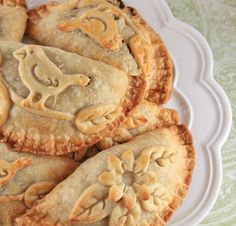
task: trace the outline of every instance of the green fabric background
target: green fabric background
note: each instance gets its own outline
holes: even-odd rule
[[[233,121],[232,130],[229,138],[222,150],[223,168],[223,181],[217,201],[214,207],[205,220],[199,225],[204,226],[236,226],[236,0],[166,0],[176,18],[192,25],[202,33],[208,41],[212,49],[214,57],[214,76],[224,89],[229,97],[232,106],[233,116]]]

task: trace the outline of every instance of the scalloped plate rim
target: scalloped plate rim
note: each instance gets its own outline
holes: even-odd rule
[[[223,121],[219,127],[217,133],[210,141],[206,146],[208,152],[208,156],[212,158],[215,165],[213,169],[217,170],[217,177],[213,177],[214,181],[210,183],[212,184],[215,190],[211,191],[211,196],[207,204],[206,202],[204,208],[197,212],[195,210],[195,215],[191,214],[189,217],[171,225],[176,226],[183,225],[185,219],[192,225],[196,225],[202,221],[207,215],[213,207],[217,199],[222,181],[222,176],[223,172],[222,167],[221,148],[226,141],[230,133],[232,122],[232,114],[231,105],[227,96],[225,92],[218,82],[214,79],[213,74],[213,55],[210,47],[207,41],[203,35],[196,29],[192,26],[176,18],[172,13],[167,3],[163,0],[160,0],[153,3],[163,7],[163,10],[159,10],[159,12],[163,13],[163,18],[164,26],[173,26],[177,30],[188,31],[188,35],[197,42],[203,54],[205,54],[204,59],[208,61],[205,65],[205,69],[206,73],[202,73],[203,77],[200,77],[199,81],[211,94],[217,100],[218,106],[221,111],[221,121]],[[178,87],[177,81],[175,86]],[[155,1],[149,0],[150,2]]]

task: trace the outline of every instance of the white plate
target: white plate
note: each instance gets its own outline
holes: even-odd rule
[[[126,3],[137,8],[143,16],[163,38],[172,54],[175,62],[176,74],[173,96],[167,106],[172,107],[179,111],[183,122],[187,124],[193,133],[195,140],[195,145],[197,150],[196,157],[196,165],[190,190],[181,208],[177,211],[168,225],[171,226],[191,226],[196,225],[203,220],[212,207],[216,200],[221,185],[222,175],[221,148],[229,133],[231,126],[231,108],[227,97],[223,90],[213,78],[213,59],[211,51],[208,44],[199,32],[192,27],[174,18],[168,6],[164,0],[125,0]],[[31,7],[35,6],[43,2],[47,2],[47,0],[31,0],[29,1]]]

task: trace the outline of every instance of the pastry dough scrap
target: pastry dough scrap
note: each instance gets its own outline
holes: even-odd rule
[[[23,214],[37,202],[53,189],[56,185],[72,173],[77,167],[80,164],[68,158],[52,157],[27,154],[14,152],[5,145],[0,143],[0,225],[9,226],[13,226],[15,218]]]
[[[153,225],[165,225],[173,213],[181,204],[188,190],[191,179],[195,161],[195,153],[191,134],[184,125],[158,129],[144,134],[135,138],[131,141],[122,145],[118,145],[101,152],[94,157],[82,163],[78,169],[68,178],[60,184],[41,202],[30,210],[23,216],[16,220],[18,226],[35,225],[54,225],[58,224],[66,226],[79,225],[103,226],[124,225],[128,226]],[[60,194],[64,194],[63,199],[60,198]]]
[[[135,76],[131,77],[122,71],[112,66],[55,48],[9,42],[0,42],[0,50],[2,58],[0,74],[2,74],[0,85],[2,92],[0,96],[1,114],[3,116],[0,121],[1,141],[8,144],[15,150],[42,154],[57,155],[64,155],[68,153],[81,150],[92,145],[105,137],[110,135],[113,130],[121,125],[130,111],[141,101],[145,93],[146,85],[144,78]]]

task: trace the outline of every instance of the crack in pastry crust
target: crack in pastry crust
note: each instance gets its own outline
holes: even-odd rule
[[[93,158],[88,160],[80,166],[74,174],[57,187],[39,204],[31,209],[23,216],[16,220],[18,226],[35,225],[55,225],[59,224],[67,226],[88,224],[93,226],[100,225],[130,225],[134,226],[149,225],[154,225],[161,226],[165,225],[173,213],[181,204],[188,190],[195,162],[195,154],[192,137],[186,126],[182,125],[163,129],[155,130],[138,137],[128,143],[117,146],[100,153]],[[68,201],[65,196],[62,202],[58,204],[58,195],[67,190],[67,186],[75,186],[75,191],[71,193]],[[91,166],[97,172],[88,176],[85,169]],[[67,212],[61,212],[60,206],[67,205]],[[58,209],[48,208],[49,202],[52,207],[55,203]],[[84,182],[81,184],[76,178]],[[54,212],[57,211],[56,218]],[[58,212],[62,213],[59,217]]]
[[[6,88],[10,91],[11,102],[8,98],[3,98],[1,104],[5,106],[5,111],[1,113],[4,115],[1,130],[1,141],[10,145],[14,150],[54,155],[63,155],[70,152],[77,151],[90,146],[107,136],[124,121],[129,112],[140,102],[144,95],[146,85],[145,80],[141,77],[130,77],[122,71],[108,65],[53,48],[12,43],[12,49],[3,44],[0,47],[4,61],[2,64],[2,73],[4,81],[1,88]],[[10,61],[14,61],[14,66],[9,67]],[[55,96],[54,104],[50,96]],[[74,72],[72,73],[65,73],[66,70]],[[10,55],[13,53],[17,61]],[[71,58],[73,55],[73,60],[65,60]],[[90,117],[84,118],[84,114]],[[77,71],[84,71],[78,74]],[[76,68],[73,63],[76,62]],[[53,119],[48,121],[48,118]]]

